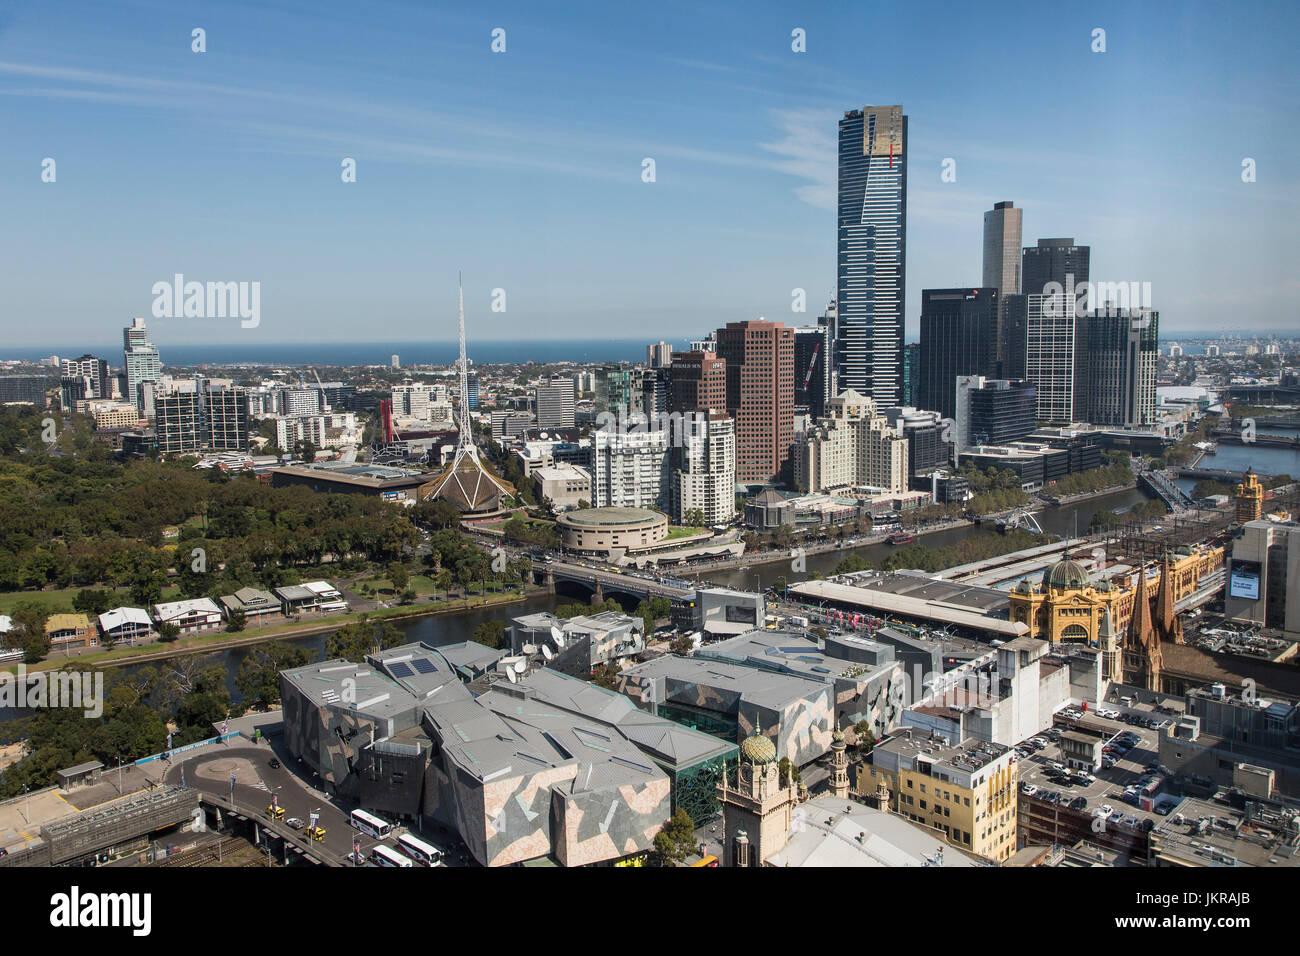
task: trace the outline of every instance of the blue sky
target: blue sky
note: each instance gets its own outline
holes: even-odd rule
[[[260,281],[262,324],[251,330],[230,319],[149,319],[157,343],[446,340],[454,335],[456,269],[464,269],[471,336],[480,339],[687,337],[745,317],[811,322],[835,287],[835,124],[845,108],[900,102],[910,118],[907,325],[915,333],[922,288],[979,283],[983,211],[1008,198],[1024,209],[1024,240],[1067,235],[1092,246],[1093,279],[1151,282],[1163,330],[1297,329],[1298,141],[1295,4],[1116,3],[1061,10],[1054,4],[817,3],[813,8],[759,3],[544,4],[311,3],[0,3],[0,344],[74,349],[115,346],[132,315],[150,316],[152,284],[180,272],[193,281]],[[807,289],[808,313],[791,314],[791,289]],[[342,158],[357,159],[357,183],[340,182]],[[192,28],[206,29],[207,53],[191,52]],[[1241,182],[1242,157],[1257,161],[1257,182]],[[493,288],[506,290],[506,312],[488,311]],[[655,158],[657,182],[641,182],[642,158]],[[793,28],[806,30],[807,53],[791,52]],[[57,182],[41,183],[43,158],[56,160]],[[491,52],[491,30],[506,30],[506,53]],[[1106,53],[1091,52],[1093,28],[1106,29]],[[945,157],[956,160],[957,182],[940,182]]]

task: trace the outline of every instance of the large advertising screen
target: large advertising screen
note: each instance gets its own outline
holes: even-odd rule
[[[1258,562],[1241,562],[1233,561],[1229,585],[1229,594],[1233,597],[1249,600],[1259,600],[1260,566]]]

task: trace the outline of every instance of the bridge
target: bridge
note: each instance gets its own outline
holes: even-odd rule
[[[227,819],[241,822],[252,827],[255,844],[261,842],[259,830],[280,840],[282,856],[287,864],[290,851],[319,865],[338,867],[350,865],[346,857],[319,841],[312,840],[303,833],[288,826],[283,822],[272,819],[263,810],[255,810],[233,803],[230,799],[216,794],[204,792],[199,795],[199,800],[207,808],[225,815]]]
[[[1234,484],[1241,481],[1243,473],[1229,470],[1219,470],[1197,467],[1179,467],[1174,470],[1177,477],[1200,480],[1212,480]]]
[[[1194,501],[1166,475],[1159,471],[1149,471],[1138,474],[1138,485],[1144,490],[1160,499],[1171,512],[1179,512],[1194,507]]]
[[[995,526],[1000,530],[1004,531],[1016,529],[1022,529],[1035,534],[1044,534],[1043,530],[1036,519],[1035,514],[1024,508],[1016,508],[1004,519],[1000,519]]]
[[[594,590],[596,601],[602,601],[606,590],[627,594],[639,598],[662,597],[678,603],[684,603],[695,599],[696,590],[663,583],[657,579],[640,576],[624,571],[612,571],[588,566],[557,561],[542,565],[536,570],[544,571],[546,584],[553,588],[556,581],[568,581],[581,584]]]
[[[1219,443],[1237,445],[1253,445],[1265,448],[1293,448],[1300,447],[1300,436],[1257,432],[1247,439],[1243,431],[1239,430],[1217,429],[1211,432],[1211,437]]]

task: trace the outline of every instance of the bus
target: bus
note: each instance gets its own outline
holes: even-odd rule
[[[421,865],[430,867],[442,865],[441,859],[443,855],[441,851],[410,834],[402,834],[397,840],[397,849]]]
[[[402,868],[408,868],[414,865],[411,860],[397,853],[385,845],[376,845],[372,851],[372,860],[381,867]]]
[[[719,867],[720,865],[718,858],[713,855],[708,855],[696,862],[689,864],[690,867]]]
[[[391,832],[392,826],[381,819],[362,810],[358,809],[353,811],[350,816],[350,823],[352,827],[376,839],[383,839]]]

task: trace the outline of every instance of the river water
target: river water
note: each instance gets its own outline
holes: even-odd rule
[[[521,602],[492,608],[421,617],[394,623],[408,640],[440,646],[470,639],[477,624],[496,618],[506,620],[519,615],[553,610],[558,605],[575,601],[574,596],[535,594]],[[805,579],[813,572],[829,574],[848,553],[858,554],[875,561],[884,561],[895,549],[885,543],[806,556],[806,570],[796,575],[786,560],[740,569],[715,571],[700,578],[721,586],[751,590],[765,589],[783,575],[790,583]],[[1125,511],[1146,498],[1139,490],[1129,489],[1038,512],[1037,519],[1047,533],[1067,536],[1086,531],[1095,513],[1102,510]],[[257,645],[196,655],[200,662],[223,667],[233,700],[242,699],[234,681],[243,660]],[[932,547],[942,547],[972,536],[997,534],[995,528],[989,525],[960,527],[918,536],[918,541]],[[320,633],[285,640],[304,649],[313,660],[322,656],[328,633]],[[149,666],[166,667],[167,661],[122,666],[109,671],[110,676],[130,673]],[[0,708],[0,740],[4,739],[3,725],[20,714]]]

